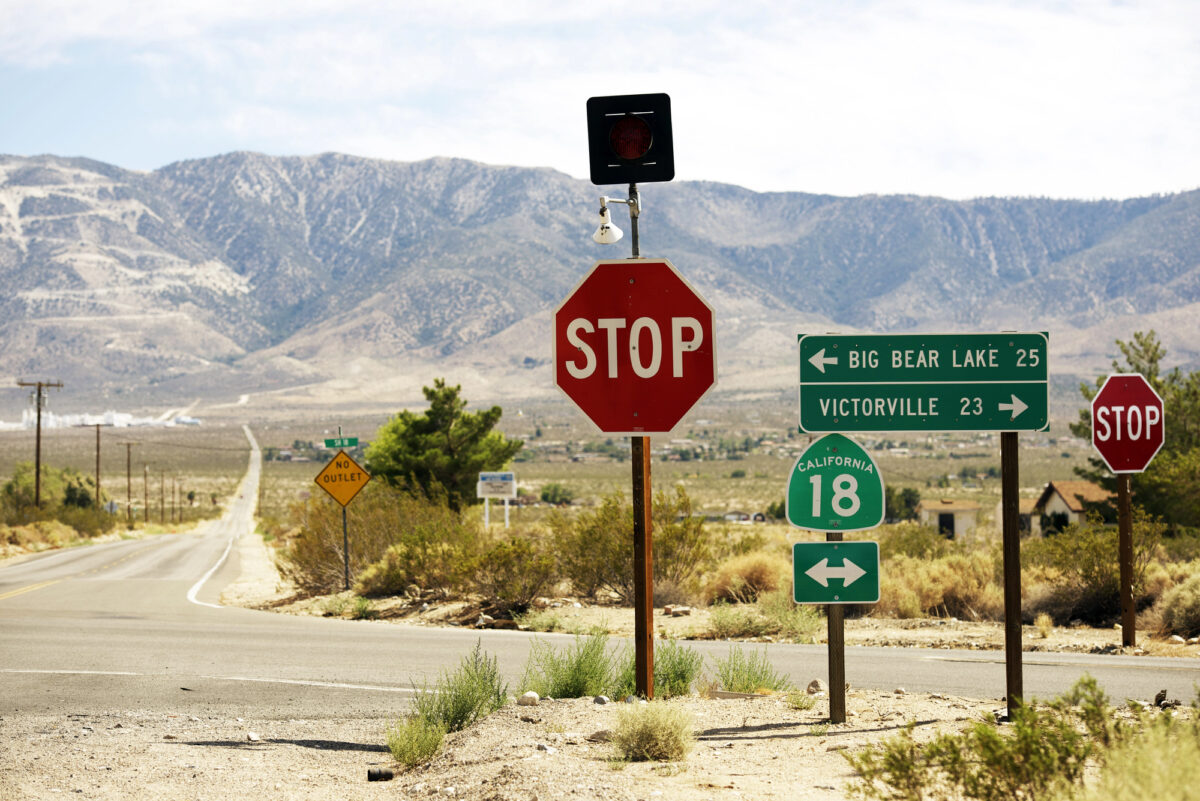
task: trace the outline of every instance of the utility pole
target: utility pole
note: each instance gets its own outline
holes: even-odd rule
[[[95,427],[96,437],[96,451],[95,484],[96,488],[95,495],[95,503],[98,510],[102,509],[101,478],[101,435],[100,430],[101,426],[111,426],[111,423],[92,423],[83,425],[80,427]]]
[[[149,520],[149,507],[148,494],[149,472],[148,464],[144,464],[144,490],[143,499],[144,503],[143,516],[143,520],[144,524],[148,524]]]
[[[126,442],[127,460],[126,459],[127,475],[127,525],[129,529],[133,529],[132,501],[131,454],[132,442]]]
[[[165,471],[160,471],[160,524],[165,524]]]
[[[41,432],[42,410],[44,403],[44,390],[48,388],[63,388],[62,382],[37,381],[32,382],[18,381],[18,387],[35,387],[36,423],[35,454],[35,507],[40,508],[41,466]]]

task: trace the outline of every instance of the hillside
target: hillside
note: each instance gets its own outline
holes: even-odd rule
[[[197,398],[217,404],[272,391],[269,403],[319,407],[338,402],[385,409],[419,396],[419,385],[442,373],[466,384],[472,398],[549,396],[549,313],[597,258],[627,256],[626,244],[604,248],[591,242],[601,188],[551,170],[491,166],[450,158],[403,164],[335,154],[283,158],[235,152],[141,173],[85,159],[0,156],[1,376],[63,378],[74,397],[127,409]],[[1154,326],[1176,360],[1200,365],[1200,191],[1119,201],[990,198],[961,202],[914,196],[831,197],[797,193],[756,193],[731,185],[683,182],[643,186],[642,251],[669,257],[717,308],[722,391],[783,391],[795,385],[794,335],[799,330],[1050,330],[1055,373],[1085,376],[1108,365],[1114,337]],[[613,219],[628,226],[619,206]]]

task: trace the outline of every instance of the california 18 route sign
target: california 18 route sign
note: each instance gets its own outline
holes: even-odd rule
[[[965,333],[961,334],[927,334],[799,335],[799,430],[811,433],[869,431],[1014,431],[1043,430],[1048,424],[1048,339],[1045,333]]]
[[[885,495],[882,477],[871,456],[850,438],[840,434],[826,434],[810,445],[798,458],[790,473],[786,498],[786,518],[793,526],[818,531],[856,531],[877,527],[884,519]]]

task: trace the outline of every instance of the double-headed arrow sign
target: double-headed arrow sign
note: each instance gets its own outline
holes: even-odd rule
[[[797,603],[816,604],[843,603],[878,603],[880,591],[879,553],[877,543],[866,541],[840,541],[835,542],[796,543],[793,547],[794,581],[794,598]]]
[[[799,340],[800,362],[800,431],[811,432],[986,430],[1008,431],[1044,429],[1048,422],[1048,337],[1041,333],[854,335],[800,335]]]

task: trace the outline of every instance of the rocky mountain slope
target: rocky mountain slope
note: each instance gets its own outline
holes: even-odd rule
[[[60,376],[76,393],[127,407],[191,396],[217,400],[264,392],[316,405],[340,402],[387,406],[419,396],[419,385],[444,374],[473,388],[471,398],[550,394],[549,313],[597,258],[627,256],[626,242],[605,248],[590,242],[602,189],[551,170],[490,166],[449,158],[402,164],[335,154],[281,158],[233,152],[141,173],[85,159],[0,156],[0,376]],[[1069,201],[1023,198],[956,201],[910,196],[831,197],[796,193],[756,193],[730,185],[681,182],[643,186],[642,252],[668,256],[717,308],[723,390],[782,390],[795,384],[794,335],[803,330],[1050,330],[1055,372],[1084,375],[1106,366],[1114,337],[1155,326],[1177,360],[1196,364],[1200,352],[1200,191],[1120,201]],[[613,218],[627,228],[621,206]]]

